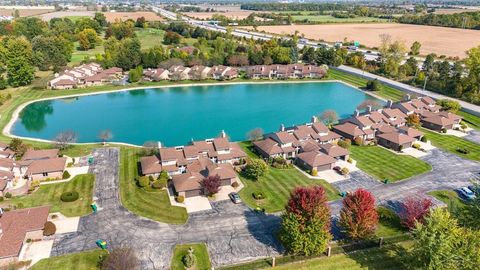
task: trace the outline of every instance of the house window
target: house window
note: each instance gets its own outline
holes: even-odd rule
[[[46,173],[45,171],[42,175],[45,177],[49,176],[48,175],[47,171]]]

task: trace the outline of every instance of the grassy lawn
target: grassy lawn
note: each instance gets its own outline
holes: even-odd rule
[[[397,214],[392,211],[391,209],[383,207],[379,207],[379,221],[376,233],[376,237],[386,237],[397,236],[403,234],[408,231],[401,225],[400,219]],[[389,213],[383,215],[380,213]]]
[[[449,209],[459,209],[465,207],[466,205],[464,201],[460,199],[460,198],[456,192],[452,190],[439,190],[437,191],[432,191],[428,193],[430,195],[443,202],[447,205]]]
[[[381,248],[373,248],[347,254],[332,255],[331,257],[324,257],[278,266],[274,269],[283,270],[308,270],[313,269],[338,270],[375,269],[407,269],[400,260],[405,251],[412,246],[412,242],[408,241],[397,244],[385,246]]]
[[[294,168],[290,169],[278,169],[270,167],[266,175],[260,179],[256,181],[240,177],[245,186],[240,192],[242,200],[249,206],[254,208],[259,207],[263,208],[268,212],[275,212],[283,210],[292,190],[296,187],[303,186],[321,185],[325,190],[329,200],[335,200],[340,198],[337,190],[330,184],[323,180],[316,180],[310,179]],[[266,199],[258,201],[253,198],[252,193],[257,192],[258,191],[265,193]],[[242,145],[247,154],[251,157],[258,158],[255,154],[251,152],[247,146],[247,143],[243,143]]]
[[[7,201],[3,201],[5,205],[15,205],[19,208],[24,208],[47,205],[51,206],[50,212],[60,212],[66,216],[80,216],[88,214],[91,212],[90,204],[91,204],[93,195],[94,179],[94,175],[88,174],[75,176],[75,178],[68,182],[55,184],[41,185],[39,189],[30,195],[15,197]],[[73,202],[64,202],[60,200],[61,194],[69,191],[77,191],[79,194],[79,199]]]
[[[107,252],[99,249],[83,252],[75,253],[43,259],[38,262],[29,269],[34,270],[57,270],[66,269],[87,270],[100,269],[100,256],[107,255]]]
[[[473,115],[462,111],[458,111],[460,112],[455,113],[463,117],[463,121],[465,121],[470,127],[475,129],[480,130],[480,117]]]
[[[342,71],[331,69],[329,69],[328,74],[328,79],[340,80],[350,84],[357,87],[362,88],[366,87],[368,80],[361,77],[352,75]],[[371,93],[381,97],[385,99],[389,99],[393,101],[401,101],[405,93],[399,90],[393,88],[386,85],[382,84],[382,89]]]
[[[136,34],[139,39],[141,43],[142,49],[148,49],[157,46],[162,46],[163,36],[164,38],[165,31],[159,29],[147,28],[145,29],[140,29],[136,30]]]
[[[184,270],[185,267],[182,261],[183,257],[188,254],[189,247],[192,247],[196,256],[197,262],[193,269],[198,270],[211,270],[211,265],[206,245],[204,244],[186,244],[184,245],[176,245],[175,247],[173,256],[171,264],[171,270]]]
[[[477,161],[480,161],[480,145],[464,139],[452,135],[448,135],[442,134],[425,129],[421,129],[434,146],[438,147],[453,153],[461,157]],[[457,151],[458,148],[465,148],[471,151],[467,154],[463,154]]]
[[[380,180],[388,179],[389,181],[393,182],[405,179],[417,175],[430,171],[432,169],[429,164],[419,159],[406,155],[398,155],[388,150],[378,146],[354,146],[352,145],[349,150],[353,159],[357,160],[357,166],[366,173]]]
[[[186,222],[188,215],[184,207],[171,206],[167,193],[167,191],[162,191],[150,192],[136,186],[135,179],[138,175],[137,163],[139,159],[138,150],[134,148],[122,147],[121,149],[120,164],[120,196],[122,204],[130,211],[138,215],[162,222],[177,224],[182,224]]]

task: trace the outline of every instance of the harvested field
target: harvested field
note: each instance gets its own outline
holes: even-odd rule
[[[184,15],[197,19],[203,20],[207,20],[211,18],[214,14],[218,14],[226,16],[228,18],[239,20],[241,20],[247,18],[250,14],[254,12],[255,11],[229,11],[225,12],[187,12],[183,13]],[[258,13],[260,12],[255,12]]]
[[[473,47],[480,45],[480,30],[473,30],[428,26],[387,23],[375,23],[371,24],[334,24],[312,25],[294,25],[272,26],[264,26],[258,27],[258,30],[276,34],[292,34],[297,30],[308,38],[318,40],[323,40],[328,42],[343,41],[345,37],[349,40],[358,40],[362,44],[368,47],[378,47],[380,42],[379,36],[386,33],[391,35],[393,40],[397,39],[405,42],[408,48],[415,41],[419,41],[422,45],[421,54],[435,53],[441,55],[464,58],[466,55],[465,51]]]
[[[459,9],[436,9],[434,13],[435,14],[453,14],[467,12],[475,12],[480,11],[480,8],[472,7],[472,8],[465,9],[467,8],[462,9],[458,8]]]
[[[104,12],[105,15],[108,22],[115,22],[115,20],[120,20],[124,21],[130,19],[136,20],[141,17],[144,17],[146,21],[163,21],[163,19],[159,16],[153,12],[145,11],[138,11],[134,12]]]
[[[79,17],[93,17],[95,13],[94,11],[56,11],[58,12],[53,12],[37,16],[43,19],[45,21],[49,21],[54,18],[74,17],[78,18]]]
[[[54,9],[43,9],[37,8],[33,9],[27,8],[17,8],[18,11],[19,9],[20,17],[25,17],[34,16],[38,15],[43,14],[54,11]],[[0,8],[0,16],[13,16],[15,8]]]

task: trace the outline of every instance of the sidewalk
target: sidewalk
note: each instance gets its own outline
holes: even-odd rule
[[[399,90],[407,92],[413,93],[424,96],[428,96],[434,99],[448,99],[457,101],[462,106],[462,110],[480,117],[480,106],[476,105],[454,98],[446,96],[426,90],[426,92],[422,89],[402,83],[380,76],[358,69],[349,66],[341,65],[342,66],[332,68],[365,78],[370,79],[376,79],[387,85]]]

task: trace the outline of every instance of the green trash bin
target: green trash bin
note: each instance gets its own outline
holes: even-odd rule
[[[384,181],[384,184],[388,184],[389,180],[388,179],[384,179],[383,183]]]
[[[92,203],[91,206],[91,207],[93,211],[93,213],[96,213],[98,209],[97,210],[97,206],[96,203]]]
[[[93,157],[89,157],[88,160],[89,165],[93,164],[94,160],[94,158]]]
[[[107,242],[103,240],[100,239],[96,241],[96,245],[99,247],[104,250],[107,248]]]

